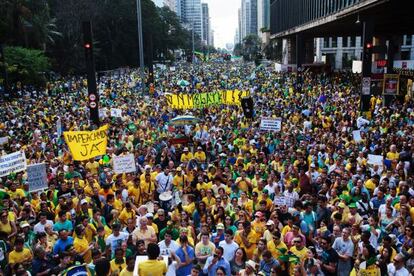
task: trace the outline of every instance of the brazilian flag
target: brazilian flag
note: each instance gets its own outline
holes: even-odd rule
[[[92,276],[92,274],[86,264],[82,265],[76,265],[69,268],[65,271],[64,271],[62,275],[65,276]]]

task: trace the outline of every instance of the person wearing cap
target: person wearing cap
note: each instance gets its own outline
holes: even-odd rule
[[[141,174],[140,177],[140,182],[143,182],[145,180],[145,176],[146,174],[150,174],[151,176],[151,165],[146,164],[144,167],[144,169]]]
[[[176,190],[181,191],[185,190],[184,189],[187,185],[187,177],[183,171],[183,170],[180,166],[178,167],[177,167],[174,175],[172,183]]]
[[[187,237],[187,241],[190,246],[194,247],[195,245],[195,243],[193,237],[192,238],[190,234],[189,236],[189,228],[187,227],[180,227],[179,230],[179,238],[176,240],[179,245],[180,245],[180,237],[185,236]]]
[[[206,155],[201,146],[199,146],[198,145],[197,150],[194,155],[194,159],[201,164],[205,163],[206,159]]]
[[[350,225],[357,224],[359,225],[362,221],[363,219],[358,212],[357,206],[356,203],[353,202],[348,205],[349,209],[348,217],[346,220]]]
[[[181,155],[180,160],[180,162],[187,164],[188,162],[194,158],[192,153],[190,152],[189,151],[188,147],[184,147],[183,152]]]
[[[225,227],[224,227],[223,223],[218,223],[216,227],[216,232],[212,234],[210,240],[214,243],[216,247],[220,245],[218,244],[225,239],[225,236],[224,231]]]
[[[266,224],[264,216],[262,212],[258,211],[254,214],[254,219],[252,223],[251,222],[252,228],[256,233],[257,235],[261,237],[265,231],[266,229]]]
[[[257,272],[258,264],[256,263],[252,260],[247,260],[245,264],[245,269],[240,270],[239,272],[239,276],[255,276]]]

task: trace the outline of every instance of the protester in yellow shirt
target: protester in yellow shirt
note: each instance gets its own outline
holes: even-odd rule
[[[99,163],[95,160],[92,158],[86,163],[85,167],[89,173],[92,173],[90,174],[94,175],[98,173]]]
[[[253,257],[254,250],[256,249],[256,247],[258,239],[257,235],[253,229],[252,231],[251,224],[248,220],[243,223],[243,230],[237,232],[234,240],[238,245],[246,251],[246,254],[249,260]]]
[[[119,220],[125,225],[127,225],[127,221],[129,218],[134,219],[135,219],[136,213],[132,208],[132,206],[130,202],[127,202],[125,205],[125,207],[121,212],[119,216]]]
[[[204,151],[203,152],[202,147],[198,146],[197,149],[196,153],[194,154],[194,158],[197,162],[201,163],[205,163],[206,159],[206,155]]]
[[[75,233],[76,235],[74,239],[74,244],[73,242],[74,249],[78,255],[82,257],[85,263],[90,263],[92,259],[91,250],[93,246],[94,245],[89,245],[89,243],[85,235],[86,231],[85,232],[85,227],[82,225],[78,225],[75,229]]]
[[[187,147],[186,146],[183,150],[183,152],[181,156],[180,161],[183,163],[187,163],[191,160],[193,159],[193,154],[190,152],[189,151]]]
[[[266,224],[263,217],[263,213],[259,211],[255,213],[255,218],[253,222],[251,224],[253,230],[261,237],[266,229]]]
[[[244,171],[242,171],[240,177],[237,178],[235,182],[236,186],[237,185],[241,191],[248,192],[249,190],[249,186],[251,189],[252,185],[251,180],[246,176],[246,172]]]
[[[22,263],[27,267],[32,264],[31,263],[33,257],[31,252],[28,248],[24,248],[24,239],[20,237],[16,238],[14,245],[16,245],[15,246],[14,250],[10,252],[8,261],[10,265],[13,265],[17,263]]]
[[[183,190],[186,185],[187,181],[187,177],[183,172],[181,167],[178,167],[174,176],[173,179],[172,183],[177,190]]]
[[[160,254],[160,249],[158,245],[154,243],[149,243],[148,246],[147,250],[148,260],[141,262],[138,267],[138,275],[142,276],[161,275],[165,275],[167,271],[167,267],[164,261],[160,260],[157,260]]]
[[[120,247],[119,247],[115,249],[115,257],[114,259],[110,261],[110,266],[112,274],[110,275],[119,275],[120,272],[127,266],[126,264],[126,260],[124,256],[124,250]]]
[[[273,257],[276,259],[277,259],[285,253],[283,252],[287,252],[288,250],[287,246],[286,245],[282,240],[281,238],[281,234],[279,231],[275,231],[271,234],[273,234],[273,239],[267,243],[267,247],[270,252],[271,252]]]
[[[127,266],[123,269],[119,275],[120,276],[133,276],[133,274],[135,266],[135,260],[136,262],[135,256],[129,256],[126,258],[126,262]]]

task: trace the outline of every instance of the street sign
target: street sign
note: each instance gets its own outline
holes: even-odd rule
[[[362,80],[362,95],[370,95],[371,79],[370,77],[363,77]]]

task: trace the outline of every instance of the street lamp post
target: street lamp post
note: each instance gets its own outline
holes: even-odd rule
[[[145,73],[144,62],[143,43],[142,24],[142,17],[141,4],[141,0],[136,0],[137,10],[137,17],[138,33],[138,37],[139,57],[140,72],[141,80],[141,84],[142,92],[144,95],[145,91]]]

